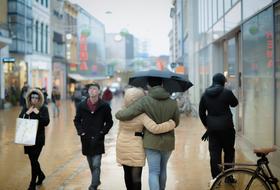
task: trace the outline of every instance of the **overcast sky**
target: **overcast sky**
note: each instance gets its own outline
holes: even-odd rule
[[[169,43],[168,34],[170,30],[172,25],[171,20],[169,16],[171,6],[171,0],[69,0],[72,2],[78,4],[103,23],[104,23],[105,27],[107,33],[115,33],[120,32],[123,28],[127,29],[129,33],[140,39],[147,39],[150,43],[150,54],[156,56],[164,54],[167,55],[169,54]],[[111,12],[111,14],[106,14],[106,12]]]

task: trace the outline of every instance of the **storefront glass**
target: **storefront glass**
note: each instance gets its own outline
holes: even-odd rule
[[[66,80],[65,82],[66,76],[66,65],[63,63],[53,63],[53,73],[52,71],[53,77],[53,85],[57,87],[60,92],[62,100],[63,99],[66,97]]]
[[[225,41],[224,44],[224,74],[226,75],[227,79],[226,88],[231,89],[234,94],[237,98],[238,96],[238,76],[237,78],[238,72],[238,62],[237,51],[236,53],[237,48],[236,37],[234,37],[230,39]],[[233,117],[234,125],[237,130],[239,130],[238,126],[238,122],[237,111],[238,111],[237,107],[233,107],[235,108],[231,108],[231,113],[232,111]]]
[[[280,3],[275,9],[275,50],[275,66],[276,86],[276,127],[276,145],[280,146]]]
[[[223,18],[221,19],[214,25],[213,30],[213,39],[215,40],[222,36],[223,34],[224,36],[224,20]]]
[[[244,20],[249,17],[251,16],[258,11],[273,1],[271,0],[244,0],[242,1],[243,15],[243,20]]]
[[[273,50],[272,46],[273,36],[273,22],[267,22],[273,20],[273,8],[269,8],[246,22],[243,26],[242,34],[243,40],[243,67],[244,111],[244,137],[257,146],[269,146],[273,144],[274,140],[274,107],[273,64],[272,65],[273,57]]]
[[[235,27],[240,24],[241,20],[241,4],[240,2],[236,4],[225,16],[225,32],[228,32],[229,31]]]
[[[48,70],[32,70],[32,82],[31,86],[34,87],[44,88],[48,89],[49,88],[48,85],[48,78],[49,74]]]
[[[20,90],[27,78],[26,74],[27,70],[26,63],[23,61],[18,62],[4,63],[3,69],[4,73],[5,91],[4,89],[5,102],[14,106],[18,105],[19,101]]]
[[[199,93],[202,94],[209,85],[209,81],[211,81],[209,77],[209,46],[207,46],[207,47],[199,51],[198,55],[199,59],[199,86],[200,88]]]

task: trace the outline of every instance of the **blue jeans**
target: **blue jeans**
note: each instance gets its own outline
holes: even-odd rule
[[[91,172],[92,176],[91,185],[89,186],[89,190],[97,190],[97,187],[101,184],[100,179],[101,165],[101,161],[102,155],[100,154],[101,155],[87,156],[87,158]]]
[[[158,151],[160,150],[149,149],[145,148],[145,151],[147,159],[149,170],[149,186],[150,190],[164,190],[166,185],[167,174],[166,169],[167,171],[167,163],[169,159],[172,152],[173,151]]]

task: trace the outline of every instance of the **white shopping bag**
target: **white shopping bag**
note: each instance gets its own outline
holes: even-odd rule
[[[28,146],[35,145],[36,140],[36,136],[38,127],[38,121],[39,120],[35,119],[17,118],[16,123],[16,124],[15,143],[20,144],[22,144]]]

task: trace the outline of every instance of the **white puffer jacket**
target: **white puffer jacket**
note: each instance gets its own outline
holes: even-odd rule
[[[119,128],[116,146],[116,153],[117,161],[119,164],[136,167],[141,167],[145,165],[145,155],[143,145],[142,136],[135,136],[135,132],[142,132],[144,127],[151,132],[155,134],[165,133],[175,128],[175,122],[172,120],[170,120],[161,124],[157,124],[152,120],[144,113],[128,121],[119,121]],[[138,88],[131,88],[126,90],[124,98],[124,106],[126,107],[138,99],[144,96],[144,91]]]

